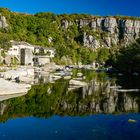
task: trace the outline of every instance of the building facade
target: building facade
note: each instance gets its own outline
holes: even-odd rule
[[[55,53],[55,49],[51,48],[43,47],[32,45],[26,42],[19,42],[11,41],[12,45],[12,47],[8,50],[7,55],[15,57],[18,59],[20,64],[23,65],[45,65],[46,63],[50,63],[51,58],[53,58],[54,57],[56,52]]]

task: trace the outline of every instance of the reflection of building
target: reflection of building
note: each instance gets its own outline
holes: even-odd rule
[[[15,57],[20,63],[22,65],[33,65],[34,63],[39,65],[43,65],[47,63],[50,63],[50,59],[54,57],[55,53],[55,49],[51,48],[47,48],[43,47],[45,48],[39,46],[35,46],[25,42],[19,42],[11,41],[12,45],[12,46],[8,51],[7,53],[9,57],[10,56]]]

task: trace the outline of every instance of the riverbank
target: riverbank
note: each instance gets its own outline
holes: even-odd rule
[[[30,88],[31,88],[31,85],[27,84],[20,84],[13,82],[5,80],[1,78],[0,79],[0,97],[1,95],[5,95],[18,94],[27,93]]]

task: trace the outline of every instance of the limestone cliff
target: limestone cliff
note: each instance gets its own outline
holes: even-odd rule
[[[90,34],[89,32],[85,30],[85,31],[83,34],[83,45],[85,46],[97,48],[103,46],[107,47],[111,47],[115,45],[120,45],[118,44],[124,43],[124,45],[126,45],[131,41],[139,37],[140,33],[140,20],[138,19],[132,19],[120,17],[97,17],[99,18],[84,19],[80,19],[73,22],[71,21],[63,20],[62,22],[63,27],[66,29],[70,26],[76,23],[76,24],[79,28],[80,29],[84,27],[88,27],[90,30]]]
[[[5,17],[4,14],[0,13],[0,28],[4,29],[8,27],[8,23],[12,33],[19,35],[21,32],[25,35],[21,34],[19,39],[27,41],[26,40],[25,39],[26,36],[29,43],[31,39],[34,44],[38,43],[39,40],[45,40],[43,45],[49,43],[47,44],[52,44],[56,46],[55,42],[57,42],[57,41],[60,36],[59,42],[63,40],[63,38],[67,45],[66,39],[72,38],[70,42],[72,43],[73,40],[79,45],[79,43],[85,46],[92,47],[92,48],[105,47],[109,47],[109,48],[113,46],[124,45],[126,46],[127,44],[140,36],[140,20],[139,18],[127,17],[114,17],[110,16],[104,17],[96,17],[89,15],[88,14],[86,18],[81,15],[76,14],[73,18],[72,16],[74,15],[68,15],[64,16],[56,15],[55,14],[56,18],[52,20],[46,18],[45,16],[43,17],[31,15],[29,16],[20,14],[10,13],[9,11],[9,15]],[[76,32],[78,32],[80,36],[75,36],[75,32],[70,28],[69,27],[73,26],[73,25],[77,27]],[[67,35],[69,31],[71,31],[71,35]],[[34,24],[32,26],[32,20],[34,20]],[[38,34],[42,35],[40,36],[38,40]],[[49,25],[46,24],[49,22]],[[41,41],[41,45],[42,43],[43,41]],[[51,37],[51,42],[50,40]],[[59,33],[59,37],[58,36]]]

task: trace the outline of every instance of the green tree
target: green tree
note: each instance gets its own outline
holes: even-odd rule
[[[11,42],[10,44],[11,36],[5,33],[0,33],[0,48],[7,49],[11,47]]]
[[[120,49],[115,55],[114,53],[115,61],[112,61],[112,65],[120,70],[124,72],[130,73],[135,72],[140,72],[139,67],[140,69],[140,39],[137,39],[137,40],[129,45],[125,48]]]
[[[105,62],[109,59],[109,49],[107,48],[102,48],[98,50],[98,58],[97,59],[100,63]]]

